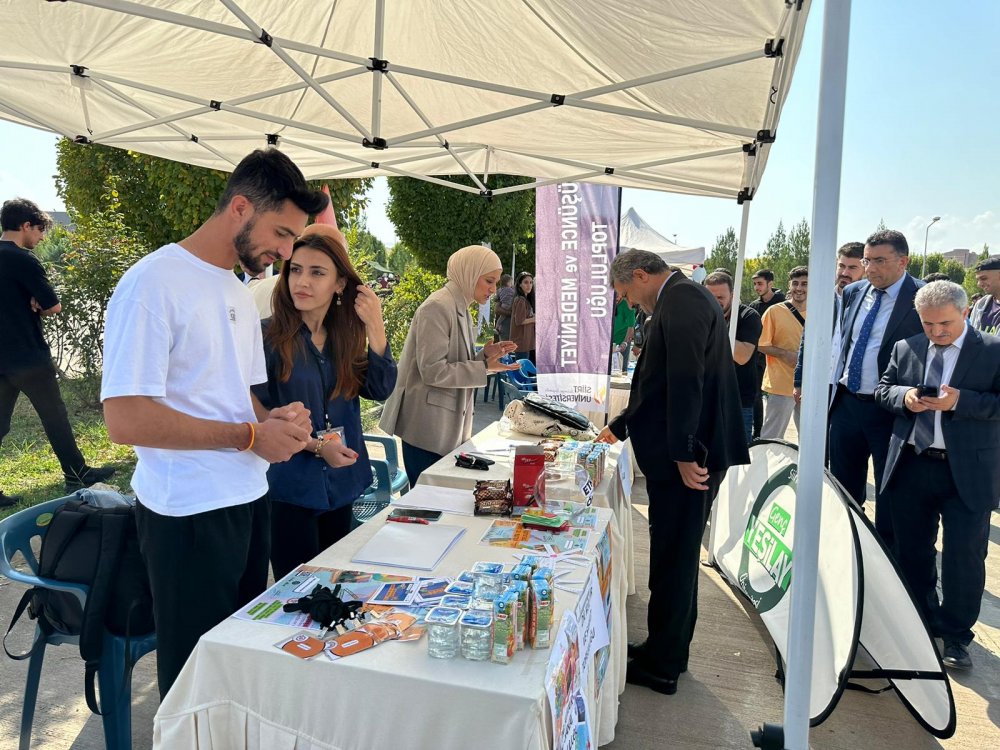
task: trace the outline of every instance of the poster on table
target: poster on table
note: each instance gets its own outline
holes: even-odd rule
[[[595,547],[596,557],[596,568],[599,592],[609,636],[609,644],[612,633],[612,590],[611,586],[612,574],[612,545],[610,530],[606,528]],[[610,645],[606,645],[597,651],[596,659],[597,673],[596,687],[598,697],[608,669],[610,654]]]
[[[558,750],[589,750],[593,747],[591,729],[587,707],[582,690],[580,629],[574,612],[566,610],[563,615],[551,650],[546,672],[546,688],[551,715],[553,731],[553,749]]]
[[[949,683],[929,633],[887,553],[860,509],[848,498],[839,484],[825,471],[819,496],[820,520],[810,717],[813,726],[830,716],[851,676],[886,678],[921,725],[937,737],[948,738],[955,732],[955,710]],[[767,628],[783,661],[788,655],[790,604],[795,578],[795,532],[798,485],[798,451],[792,444],[767,440],[750,446],[751,464],[730,468],[713,509],[711,552],[722,574],[748,599]],[[851,673],[857,647],[863,647],[878,668],[867,674]]]
[[[577,621],[580,642],[581,676],[581,684],[586,685],[589,681],[589,676],[598,654],[602,649],[607,650],[610,644],[609,625],[604,609],[596,565],[592,564],[580,593],[574,613]]]
[[[583,183],[559,183],[539,187],[536,191],[536,249],[535,300],[537,383],[539,394],[582,411],[606,413],[609,394],[609,359],[614,293],[609,281],[610,265],[617,251],[620,199],[620,188]]]

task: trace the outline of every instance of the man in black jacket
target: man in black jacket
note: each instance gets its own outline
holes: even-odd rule
[[[651,314],[647,339],[633,379],[628,408],[604,429],[598,439],[610,443],[630,438],[637,462],[645,477],[649,500],[650,542],[650,598],[648,610],[648,640],[640,646],[631,646],[627,680],[669,695],[676,692],[678,675],[687,669],[688,655],[697,615],[697,583],[701,542],[711,505],[729,466],[749,463],[733,357],[721,308],[709,292],[647,251],[633,250],[620,254],[612,263],[611,278],[617,294]]]
[[[51,226],[51,218],[31,201],[21,198],[5,201],[0,211],[0,321],[0,425],[0,443],[9,432],[14,408],[20,394],[24,393],[34,407],[64,473],[65,485],[68,492],[106,480],[115,473],[112,467],[89,467],[76,443],[58,384],[57,375],[43,331],[42,317],[59,314],[61,305],[41,263],[32,252]],[[21,496],[9,496],[0,491],[0,508],[20,503]]]

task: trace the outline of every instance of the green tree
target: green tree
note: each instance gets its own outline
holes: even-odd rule
[[[405,243],[399,241],[388,252],[386,265],[392,270],[398,274],[404,274],[418,267],[416,259]]]
[[[966,269],[961,263],[954,259],[945,257],[942,253],[934,253],[927,256],[926,272],[923,272],[923,255],[910,255],[907,266],[907,271],[917,279],[933,273],[946,273],[951,280],[959,284],[963,284],[966,276]]]
[[[81,145],[62,138],[57,144],[57,189],[68,209],[81,217],[104,210],[103,197],[109,178],[114,177],[119,197],[119,212],[126,226],[130,228],[150,247],[155,248],[189,234],[212,214],[229,176],[223,172],[97,144]],[[349,222],[364,203],[364,193],[371,180],[335,180],[328,183],[334,208],[341,226]],[[310,183],[319,189],[321,181]]]
[[[392,294],[383,304],[388,339],[392,350],[397,359],[401,356],[407,333],[416,310],[431,293],[443,287],[446,282],[445,278],[418,267],[406,274],[394,288]]]
[[[83,375],[84,397],[96,403],[99,393],[105,318],[108,303],[115,288],[125,271],[150,251],[149,245],[133,230],[126,225],[120,202],[121,196],[115,177],[110,177],[104,193],[102,208],[85,215],[73,215],[77,228],[68,238],[69,246],[58,261],[49,266],[50,277],[59,296],[62,307],[60,315],[45,318],[46,336],[54,348],[57,364]]]
[[[534,269],[535,192],[529,189],[487,199],[476,195],[412,178],[388,179],[390,194],[387,212],[400,237],[423,268],[442,275],[445,271],[448,257],[461,247],[488,242],[504,261],[515,251],[517,270]],[[494,189],[532,182],[530,178],[502,175],[490,176],[490,187]],[[442,178],[455,183],[471,185],[471,181],[464,175]]]
[[[787,239],[787,251],[789,259],[793,267],[803,265],[808,265],[811,240],[810,229],[807,221],[803,218],[799,223],[792,227]]]
[[[984,260],[991,256],[989,254],[990,252],[990,247],[988,243],[984,243],[982,251],[978,255],[978,260]]]
[[[735,276],[738,254],[738,239],[734,227],[729,226],[724,233],[718,236],[711,250],[704,263],[706,270],[710,273],[717,268],[726,268]]]
[[[967,268],[965,272],[962,284],[970,299],[976,294],[982,293],[982,290],[980,289],[976,280],[976,273],[974,268]]]

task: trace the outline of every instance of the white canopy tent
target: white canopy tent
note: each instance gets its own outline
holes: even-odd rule
[[[655,253],[670,265],[691,267],[704,264],[706,252],[704,247],[683,247],[668,240],[649,225],[634,209],[630,208],[621,218],[619,234],[619,252],[634,249],[641,249]]]
[[[585,181],[733,199],[744,204],[737,283],[742,269],[749,204],[761,180],[803,36],[810,0],[496,0],[218,0],[78,0],[74,1],[0,0],[0,22],[6,39],[0,57],[0,118],[64,135],[82,144],[99,143],[228,171],[253,147],[278,145],[313,179],[402,174],[489,196],[556,182]],[[835,71],[821,94],[821,106],[833,119],[827,139],[820,130],[813,234],[818,247],[835,247],[844,79],[850,0],[826,4],[823,72]],[[796,527],[800,580],[792,604],[805,614],[793,624],[786,697],[787,748],[807,748],[815,572],[799,533],[816,545],[819,519],[802,517]],[[818,494],[822,469],[822,360],[829,362],[829,341],[819,337],[833,314],[831,303],[820,295],[807,348],[806,380],[815,408],[805,410],[799,492]],[[500,173],[539,177],[541,183],[491,190],[490,175]],[[813,278],[833,278],[833,259],[812,259]],[[458,185],[434,176],[465,173],[473,185]]]

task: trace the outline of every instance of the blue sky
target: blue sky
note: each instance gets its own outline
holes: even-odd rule
[[[996,82],[1000,69],[996,49],[1000,36],[1000,2],[989,0],[947,4],[930,0],[853,0],[839,241],[863,240],[881,220],[905,233],[915,253],[922,251],[925,226],[934,214],[943,217],[930,231],[929,252],[965,247],[979,250],[988,242],[994,254],[1000,252],[1000,96]],[[757,254],[781,219],[788,225],[811,216],[822,2],[813,3],[804,46],[760,190],[752,205],[748,247],[750,255]],[[732,201],[626,189],[622,209],[633,207],[658,231],[682,244],[709,247],[727,226],[739,227],[740,208]],[[0,196],[23,195],[50,209],[62,208],[51,177],[55,172],[55,136],[0,121]],[[389,245],[396,239],[384,210],[387,194],[385,180],[378,180],[369,198],[368,228]]]

